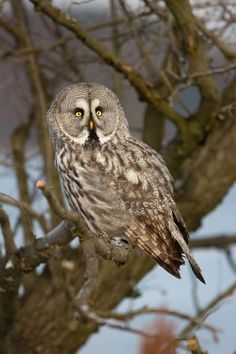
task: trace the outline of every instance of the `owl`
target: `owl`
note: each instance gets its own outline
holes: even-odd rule
[[[90,231],[98,237],[110,242],[123,242],[135,245],[148,254],[163,268],[176,277],[180,278],[180,267],[184,262],[184,256],[186,256],[196,277],[201,281],[205,282],[200,269],[193,257],[188,245],[189,237],[187,229],[173,198],[172,179],[163,159],[158,153],[143,142],[131,136],[125,115],[118,98],[111,90],[104,86],[96,83],[80,83],[68,86],[60,92],[52,103],[47,116],[50,136],[55,148],[55,162],[63,183],[65,195],[72,210],[80,213]]]

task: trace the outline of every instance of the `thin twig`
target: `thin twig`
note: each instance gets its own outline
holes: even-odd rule
[[[217,47],[218,47],[227,59],[231,60],[236,58],[236,52],[230,49],[224,45],[221,41],[214,33],[207,29],[205,25],[200,20],[196,20],[196,22],[197,26],[202,33]]]
[[[236,289],[236,283],[233,283],[230,287],[225,290],[225,291],[218,295],[210,302],[203,308],[198,311],[196,315],[193,319],[181,332],[179,336],[185,338],[187,338],[193,331],[195,329],[199,327],[199,325],[196,325],[196,320],[198,323],[202,323],[216,308],[220,303],[228,297],[232,295]]]
[[[120,54],[121,44],[118,35],[119,37],[119,29],[116,23],[117,23],[118,15],[117,6],[117,2],[114,0],[110,0],[111,15],[112,23],[113,21],[112,30],[112,44],[113,50],[115,55],[120,56]],[[114,73],[114,90],[118,97],[121,97],[121,75],[116,70]]]
[[[124,0],[119,0],[119,2],[125,16],[126,21],[131,33],[133,37],[140,55],[146,63],[146,68],[149,73],[149,75],[152,79],[153,82],[155,82],[159,76],[158,73],[157,69],[154,63],[154,62],[148,54],[145,48],[145,45],[139,32],[135,25],[131,20],[132,17]]]
[[[32,201],[29,193],[28,182],[28,175],[26,169],[25,146],[29,137],[30,130],[32,123],[32,115],[30,115],[29,120],[25,123],[21,123],[14,131],[11,137],[12,151],[13,152],[14,166],[20,199],[28,204]],[[23,233],[26,244],[30,243],[34,240],[34,236],[32,230],[32,221],[27,214],[22,214],[22,221]]]
[[[10,196],[7,195],[3,193],[0,193],[0,202],[13,206],[17,207],[21,209],[22,213],[27,214],[33,219],[37,221],[41,227],[43,232],[49,232],[47,222],[43,214],[39,213],[38,213],[27,203],[23,201],[19,201]]]
[[[63,220],[68,220],[76,224],[79,228],[81,233],[87,233],[87,228],[81,216],[77,213],[70,211],[65,210],[56,197],[55,194],[52,189],[50,189],[44,181],[37,181],[36,183],[36,187],[39,188],[47,200],[51,208],[58,217]]]
[[[95,312],[91,309],[90,309],[88,305],[81,305],[83,306],[78,305],[74,300],[73,304],[75,308],[78,312],[79,314],[78,319],[81,320],[81,318],[86,321],[93,321],[99,326],[105,326],[109,328],[123,331],[132,333],[141,336],[148,338],[154,338],[156,337],[156,333],[153,334],[148,332],[131,327],[126,324],[122,324],[117,322],[113,322],[108,319],[103,318],[101,317]]]
[[[224,45],[221,41],[212,31],[208,30],[204,23],[198,19],[196,18],[195,17],[195,21],[198,28],[216,47],[218,47],[227,59],[231,60],[236,58],[236,52],[230,49]],[[147,7],[161,19],[164,21],[167,21],[167,15],[165,11],[159,7],[158,6],[153,0],[143,0]]]
[[[232,251],[230,248],[226,248],[225,251],[226,258],[230,267],[235,274],[236,274],[236,264],[233,258]]]
[[[128,321],[136,317],[141,315],[152,314],[166,315],[167,316],[176,317],[183,320],[190,321],[196,321],[193,317],[189,315],[179,311],[175,311],[163,308],[153,308],[145,306],[137,310],[124,313],[119,313],[112,311],[104,311],[96,310],[96,314],[100,317],[108,319],[114,319],[118,321]],[[214,335],[219,332],[219,329],[207,324],[201,323],[201,327],[214,333]],[[199,321],[198,324],[200,324]],[[197,321],[196,324],[197,326]]]
[[[7,51],[1,54],[0,57],[4,59],[9,57],[12,56],[22,56],[31,54],[35,53],[46,52],[56,48],[63,45],[64,43],[74,39],[75,37],[75,35],[71,34],[60,38],[51,44],[49,44],[43,45],[39,47],[34,47],[20,48],[15,50]]]
[[[190,75],[188,79],[192,80],[196,80],[194,79],[202,77],[206,76],[210,76],[219,74],[223,74],[229,71],[236,69],[236,62],[232,64],[227,66],[216,68],[203,72],[197,72]]]

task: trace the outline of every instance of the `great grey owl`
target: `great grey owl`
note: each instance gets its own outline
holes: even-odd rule
[[[171,176],[161,156],[146,144],[130,135],[127,121],[124,112],[116,95],[110,90],[104,86],[96,83],[80,83],[66,87],[57,95],[48,112],[48,122],[50,135],[56,151],[56,165],[62,178],[66,197],[71,208],[81,214],[89,230],[105,240],[122,239],[126,242],[135,241],[136,245],[150,255],[157,263],[174,276],[180,278],[179,268],[184,262],[183,254],[187,256],[193,271],[197,278],[204,282],[201,272],[188,247],[189,236],[184,222],[173,199]]]

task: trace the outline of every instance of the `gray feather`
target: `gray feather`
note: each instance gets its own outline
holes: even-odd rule
[[[172,178],[161,156],[146,144],[130,136],[128,125],[124,112],[118,99],[114,93],[104,86],[94,83],[81,83],[67,87],[59,93],[52,104],[48,114],[49,133],[56,149],[56,165],[62,178],[65,193],[71,208],[76,211],[80,212],[90,230],[104,239],[111,239],[117,236],[125,237],[147,253],[161,266],[176,277],[180,277],[179,268],[184,262],[185,253],[197,278],[204,282],[201,272],[188,246],[189,235],[186,227],[173,199]],[[74,113],[79,109],[81,113],[78,118]]]

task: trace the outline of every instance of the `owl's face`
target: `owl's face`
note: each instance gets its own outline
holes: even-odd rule
[[[93,83],[79,83],[67,87],[59,93],[49,109],[48,114],[49,130],[52,137],[57,139],[64,136],[77,144],[90,146],[101,145],[107,142],[116,134],[128,134],[128,125],[122,108],[116,95],[109,89],[99,84]]]

